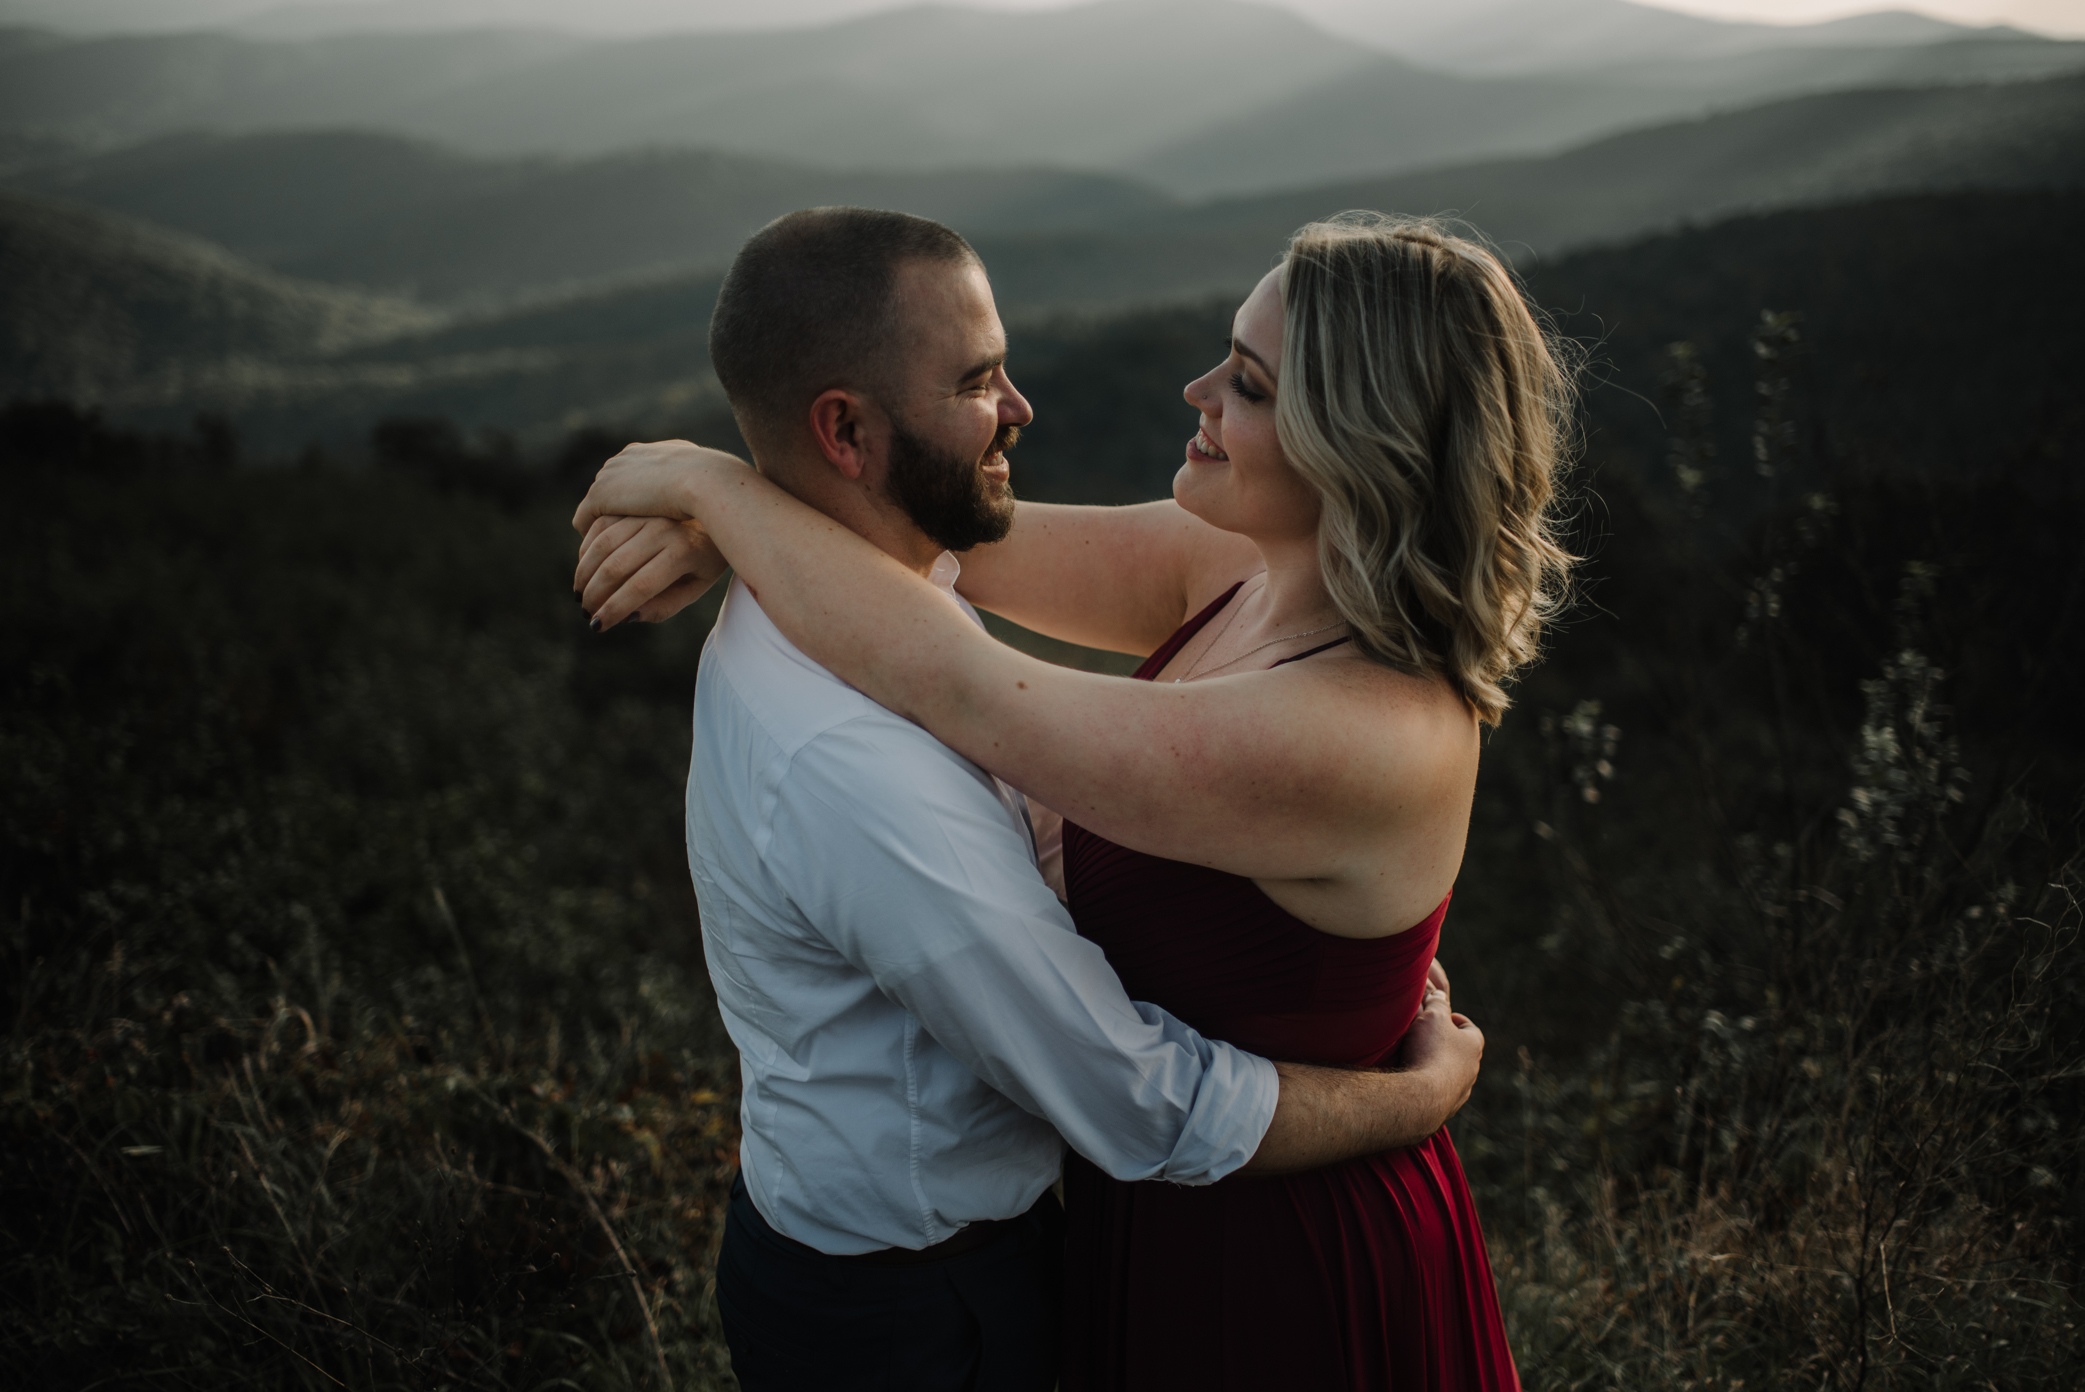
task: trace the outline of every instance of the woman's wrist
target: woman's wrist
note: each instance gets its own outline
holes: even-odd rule
[[[700,524],[705,508],[715,497],[716,478],[725,467],[738,467],[732,458],[712,449],[687,442],[676,441],[654,456],[654,474],[642,503],[642,511],[647,514]]]
[[[688,465],[675,491],[676,498],[683,504],[687,518],[700,521],[703,504],[714,501],[718,494],[713,490],[740,482],[751,466],[735,456],[712,448],[691,445]]]

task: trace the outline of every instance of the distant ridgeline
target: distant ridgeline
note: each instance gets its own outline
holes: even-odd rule
[[[1016,361],[1046,414],[1024,454],[1032,491],[1144,497],[1162,482],[1181,432],[1176,390],[1212,350],[1201,326],[1192,349],[1161,350],[1183,306],[1236,298],[1274,259],[1296,225],[1347,208],[1457,213],[1521,262],[1552,307],[1585,312],[1572,331],[1594,333],[1618,365],[1640,331],[1648,353],[1684,330],[1668,309],[1715,315],[1688,248],[1717,246],[1727,313],[1758,298],[1807,308],[1821,326],[1916,315],[1919,300],[1804,267],[1892,263],[1885,244],[1831,241],[1838,223],[1794,221],[1816,245],[1785,245],[1758,214],[1907,195],[1944,195],[1965,211],[1989,192],[2085,187],[2085,75],[2036,81],[1827,93],[1607,137],[1569,151],[1187,204],[1123,176],[1046,171],[845,173],[690,150],[557,159],[474,157],[394,136],[324,132],[169,136],[107,153],[61,156],[34,142],[0,190],[0,397],[69,399],[145,427],[181,426],[198,410],[235,421],[253,458],[285,457],[312,443],[353,456],[383,417],[447,417],[466,431],[505,430],[539,459],[572,431],[731,433],[702,345],[718,272],[745,234],[789,208],[838,201],[907,208],[950,221],[979,245],[1015,335]],[[1641,301],[1660,327],[1606,304],[1581,249],[1632,243],[1651,233],[1673,285]],[[1106,426],[1108,439],[1073,476],[1049,465],[1051,417]],[[2059,221],[2005,232],[2036,248],[2076,232],[2067,201],[1999,202]],[[1120,370],[1054,405],[1045,380],[1113,354]],[[1669,231],[1740,217],[1710,243]],[[1993,284],[1962,324],[1993,313],[2010,288]],[[1889,227],[1890,243],[1945,230]],[[1948,271],[1919,263],[1909,285]]]
[[[0,28],[0,127],[107,149],[180,132],[329,128],[386,131],[488,156],[588,155],[694,145],[762,160],[812,161],[828,167],[925,170],[1039,165],[1130,173],[1183,196],[1263,190],[1514,153],[1548,152],[1600,135],[1809,92],[2042,77],[2085,68],[2085,47],[2006,29],[1975,30],[1905,15],[1802,29],[1712,24],[1630,4],[1353,6],[1349,24],[1378,29],[1355,43],[1280,7],[1234,0],[1120,0],[1024,14],[936,5],[898,8],[843,23],[734,33],[677,33],[622,40],[490,29],[460,16],[444,33],[374,33],[302,42],[197,32],[90,39]],[[1429,39],[1422,31],[1461,28],[1465,52]]]

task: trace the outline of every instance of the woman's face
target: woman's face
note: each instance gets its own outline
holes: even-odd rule
[[[1314,538],[1320,505],[1313,489],[1288,464],[1275,434],[1274,403],[1284,330],[1278,271],[1267,274],[1234,316],[1229,356],[1221,364],[1185,387],[1184,398],[1201,412],[1200,430],[1187,447],[1185,463],[1174,479],[1174,496],[1184,509],[1218,528],[1265,540]]]

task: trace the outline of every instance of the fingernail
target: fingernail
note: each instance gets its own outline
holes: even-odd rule
[[[575,602],[583,606],[584,602],[583,592],[579,590],[573,590]]]
[[[590,631],[595,633],[599,633],[602,627],[600,619],[597,616],[590,619],[588,626]]]

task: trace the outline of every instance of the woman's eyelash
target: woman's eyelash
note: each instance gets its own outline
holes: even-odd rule
[[[1247,402],[1256,403],[1265,399],[1263,394],[1256,392],[1249,387],[1242,372],[1233,372],[1229,378],[1229,383],[1234,393]]]

